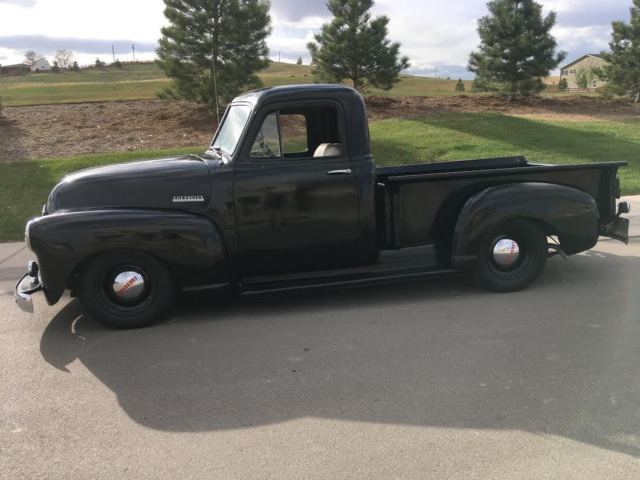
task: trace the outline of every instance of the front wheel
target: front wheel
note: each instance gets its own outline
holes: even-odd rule
[[[83,307],[92,317],[109,328],[122,329],[130,329],[148,326],[156,322],[172,308],[176,297],[176,287],[172,277],[165,267],[153,257],[141,252],[114,252],[101,255],[90,261],[79,279],[78,296]]]
[[[521,290],[527,287],[537,279],[544,269],[548,256],[547,238],[545,232],[533,222],[524,220],[515,220],[504,224],[487,233],[482,241],[478,255],[478,268],[476,278],[481,287],[498,292],[511,292]]]

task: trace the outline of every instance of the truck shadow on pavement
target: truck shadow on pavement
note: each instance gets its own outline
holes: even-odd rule
[[[287,298],[280,297],[179,307],[171,321],[149,329],[125,332],[107,331],[83,315],[76,301],[63,308],[46,329],[41,340],[41,354],[49,364],[64,371],[76,359],[116,394],[121,407],[134,421],[149,428],[175,432],[193,432],[254,427],[308,416],[353,421],[464,429],[518,430],[540,434],[557,435],[636,456],[640,455],[640,321],[640,290],[635,281],[640,265],[640,258],[594,252],[565,261],[552,259],[542,279],[528,291],[507,295],[490,295],[475,288],[469,280],[456,277],[432,282],[323,293]]]

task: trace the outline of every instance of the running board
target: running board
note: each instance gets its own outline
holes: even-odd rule
[[[442,267],[437,264],[435,253],[432,247],[417,247],[400,250],[383,252],[379,261],[370,265],[338,269],[245,278],[241,284],[239,290],[242,295],[250,296],[274,293],[291,292],[322,289],[333,289],[342,287],[353,288],[364,286],[412,281],[447,274],[456,273],[455,269]]]

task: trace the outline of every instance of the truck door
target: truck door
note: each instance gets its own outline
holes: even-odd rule
[[[243,275],[267,274],[348,266],[364,262],[361,245],[363,240],[360,222],[358,185],[345,142],[344,130],[338,105],[315,103],[305,107],[299,106],[268,111],[256,119],[242,154],[234,166],[234,195],[240,269]]]

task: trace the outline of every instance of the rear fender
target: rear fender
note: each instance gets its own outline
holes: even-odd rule
[[[453,247],[453,264],[458,267],[464,267],[475,263],[480,244],[485,234],[491,229],[507,221],[515,219],[528,219],[536,222],[544,228],[547,235],[556,235],[560,238],[563,248],[567,254],[573,254],[590,249],[597,243],[599,235],[599,219],[598,206],[592,196],[582,191],[566,186],[544,183],[516,183],[491,187],[476,194],[467,201],[458,218],[454,232]]]
[[[31,222],[29,228],[31,247],[38,257],[41,278],[47,300],[51,305],[58,301],[69,284],[72,276],[85,261],[94,255],[115,250],[139,250],[151,254],[167,266],[180,286],[186,288],[228,283],[228,272],[224,242],[218,228],[207,218],[194,214],[166,211],[128,210],[97,210],[60,213],[39,218]]]

